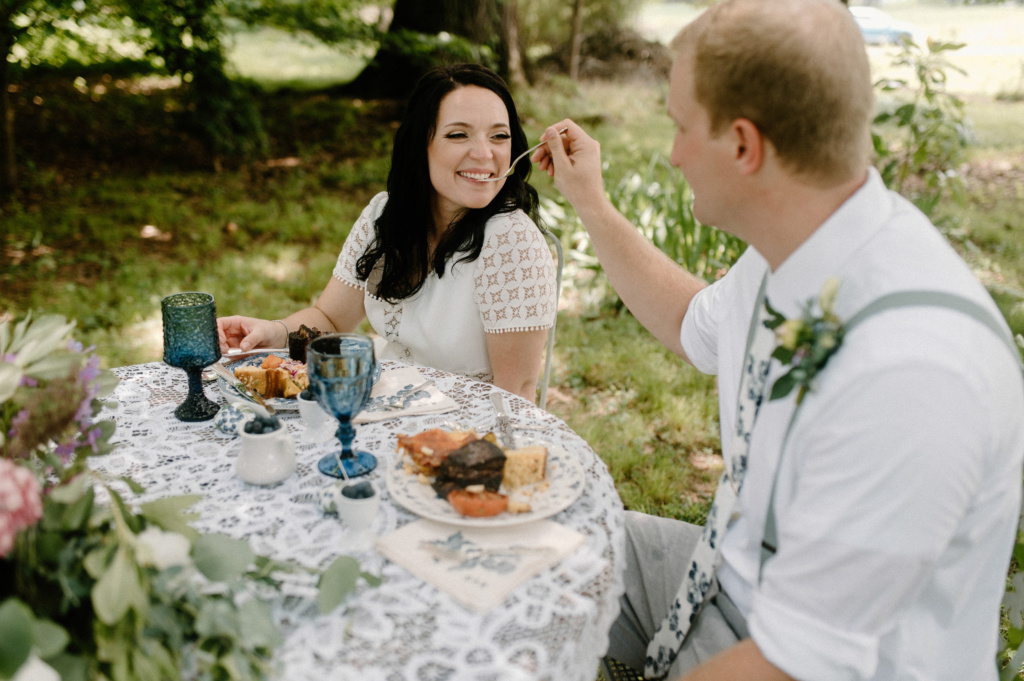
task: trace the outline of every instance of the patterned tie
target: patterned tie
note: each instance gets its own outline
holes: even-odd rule
[[[729,460],[724,462],[724,469],[700,541],[694,551],[687,574],[666,617],[648,646],[644,675],[649,678],[659,678],[666,675],[675,659],[689,629],[699,613],[705,597],[712,583],[714,572],[720,553],[720,541],[730,520],[744,477],[751,434],[764,391],[771,354],[775,346],[775,334],[764,326],[763,321],[766,317],[764,301],[767,277],[761,284],[750,325],[743,368],[737,400],[736,421]]]

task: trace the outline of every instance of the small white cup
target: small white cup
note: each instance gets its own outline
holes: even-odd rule
[[[293,473],[296,467],[295,446],[294,441],[285,428],[281,427],[271,432],[260,434],[242,432],[240,452],[236,464],[236,472],[243,481],[257,485],[269,485],[283,481]]]
[[[334,436],[338,423],[336,419],[325,411],[315,399],[303,399],[301,392],[297,398],[300,417],[304,425],[302,437],[305,442],[326,442]]]
[[[372,536],[371,527],[379,512],[380,504],[380,491],[375,483],[370,482],[374,494],[368,498],[355,499],[345,496],[342,490],[346,487],[357,485],[361,481],[337,482],[319,492],[318,497],[321,508],[326,512],[335,512],[346,527],[346,532],[344,536],[345,547],[357,551],[368,551],[372,546]]]

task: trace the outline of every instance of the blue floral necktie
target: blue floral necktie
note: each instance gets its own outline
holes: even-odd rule
[[[724,469],[700,541],[694,551],[687,573],[665,619],[648,645],[644,673],[647,678],[665,677],[676,658],[687,633],[700,612],[705,597],[712,583],[720,554],[720,541],[730,521],[744,477],[751,434],[765,390],[765,383],[775,343],[775,334],[764,326],[763,320],[767,317],[764,303],[766,279],[761,284],[748,332],[747,346],[737,400],[735,425],[729,459],[724,462]]]

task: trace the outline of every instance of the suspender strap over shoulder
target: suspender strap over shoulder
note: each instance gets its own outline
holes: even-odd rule
[[[976,302],[956,294],[927,290],[911,290],[888,294],[873,301],[852,316],[844,325],[845,333],[849,333],[854,328],[870,317],[889,310],[906,307],[943,307],[965,314],[993,331],[1004,343],[1013,355],[1019,368],[1024,372],[1020,354],[1011,334],[1007,332],[1006,327],[987,310]],[[794,410],[784,436],[769,501],[761,551],[760,572],[763,576],[764,563],[775,553],[778,542],[774,503],[781,461],[799,408],[798,404]]]

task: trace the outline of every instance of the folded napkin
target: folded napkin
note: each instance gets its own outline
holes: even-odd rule
[[[585,540],[584,535],[550,520],[541,520],[516,526],[488,527],[460,527],[421,518],[377,540],[376,547],[380,554],[405,568],[426,582],[445,592],[470,609],[484,613],[500,604],[514,588],[529,578],[558,563],[582,546]]]
[[[409,366],[397,369],[384,371],[374,385],[369,400],[363,409],[353,421],[357,424],[385,420],[401,416],[435,413],[441,413],[457,409],[458,404],[433,385],[417,388],[427,379],[416,369]],[[400,409],[391,408],[398,405]]]

